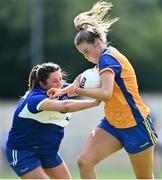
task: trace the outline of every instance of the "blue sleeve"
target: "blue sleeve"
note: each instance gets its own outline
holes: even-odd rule
[[[27,104],[28,104],[28,108],[31,113],[37,113],[41,111],[36,109],[38,108],[37,107],[40,102],[49,97],[44,93],[40,93],[36,95],[35,94],[29,98]],[[58,100],[63,100],[68,99],[68,94],[64,94],[63,96],[58,97]],[[67,87],[69,85],[68,83],[64,83],[63,86],[63,88]]]
[[[65,82],[64,81],[62,89],[63,88],[64,88],[70,85],[69,83]]]
[[[99,71],[101,71],[107,68],[109,68],[113,70],[115,74],[116,75],[120,73],[121,73],[121,71],[122,69],[120,64],[113,56],[105,54],[106,55],[101,56],[100,60],[99,61]]]
[[[46,94],[39,94],[37,95],[31,96],[29,100],[28,101],[28,108],[31,113],[36,113],[41,112],[37,110],[37,105],[43,100],[47,98],[48,98]]]
[[[59,97],[58,96],[58,100],[65,100],[69,98],[68,94],[67,93],[63,95]],[[61,88],[64,88],[70,85],[69,83],[63,83],[63,87]]]

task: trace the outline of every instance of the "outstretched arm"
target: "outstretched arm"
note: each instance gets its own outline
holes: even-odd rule
[[[52,111],[69,112],[73,112],[81,110],[90,108],[96,106],[100,104],[100,101],[94,100],[65,100],[61,101],[61,100],[48,99],[41,104],[39,109],[41,110]]]
[[[111,99],[113,91],[114,85],[114,80],[115,76],[114,75],[111,71],[107,70],[108,71],[105,71],[100,75],[102,83],[102,86],[99,88],[94,88],[90,89],[86,88],[79,88],[78,82],[80,81],[76,80],[78,81],[74,81],[74,83],[67,87],[63,89],[61,89],[51,88],[47,93],[50,91],[51,91],[52,95],[48,94],[49,97],[55,97],[60,96],[66,93],[74,93],[78,95],[85,96],[96,99],[101,100],[107,100]]]

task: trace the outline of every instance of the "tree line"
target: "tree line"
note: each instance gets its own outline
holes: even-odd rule
[[[159,80],[162,74],[162,60],[161,62],[162,53],[161,49],[162,45],[162,5],[161,0],[111,0],[114,6],[110,14],[110,17],[120,17],[120,20],[113,25],[111,31],[108,35],[108,39],[111,44],[116,47],[129,58],[135,69],[140,87],[140,91],[159,92],[162,90],[162,84]],[[30,49],[31,45],[31,0],[1,0],[0,4],[0,75],[1,79],[0,98],[16,98],[23,95],[27,88],[28,75],[31,69],[31,65],[32,57]],[[59,64],[63,69],[69,73],[67,81],[71,82],[77,74],[88,68],[93,67],[77,51],[73,42],[76,32],[73,23],[74,17],[81,12],[88,10],[97,0],[43,0],[43,52],[44,58],[39,60],[45,62],[52,61]]]

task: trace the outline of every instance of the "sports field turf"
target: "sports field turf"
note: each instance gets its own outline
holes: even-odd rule
[[[116,169],[118,170],[99,170],[97,171],[97,175],[98,179],[135,179],[135,177],[132,171],[128,170],[122,170]],[[19,179],[14,173],[1,172],[0,175],[0,179]],[[79,179],[79,174],[78,170],[75,170],[71,171],[73,179]],[[162,178],[162,173],[161,171],[160,177],[157,178]]]

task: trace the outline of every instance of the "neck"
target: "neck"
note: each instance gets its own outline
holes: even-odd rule
[[[101,44],[100,51],[100,56],[104,50],[105,50],[107,46],[105,44]]]

